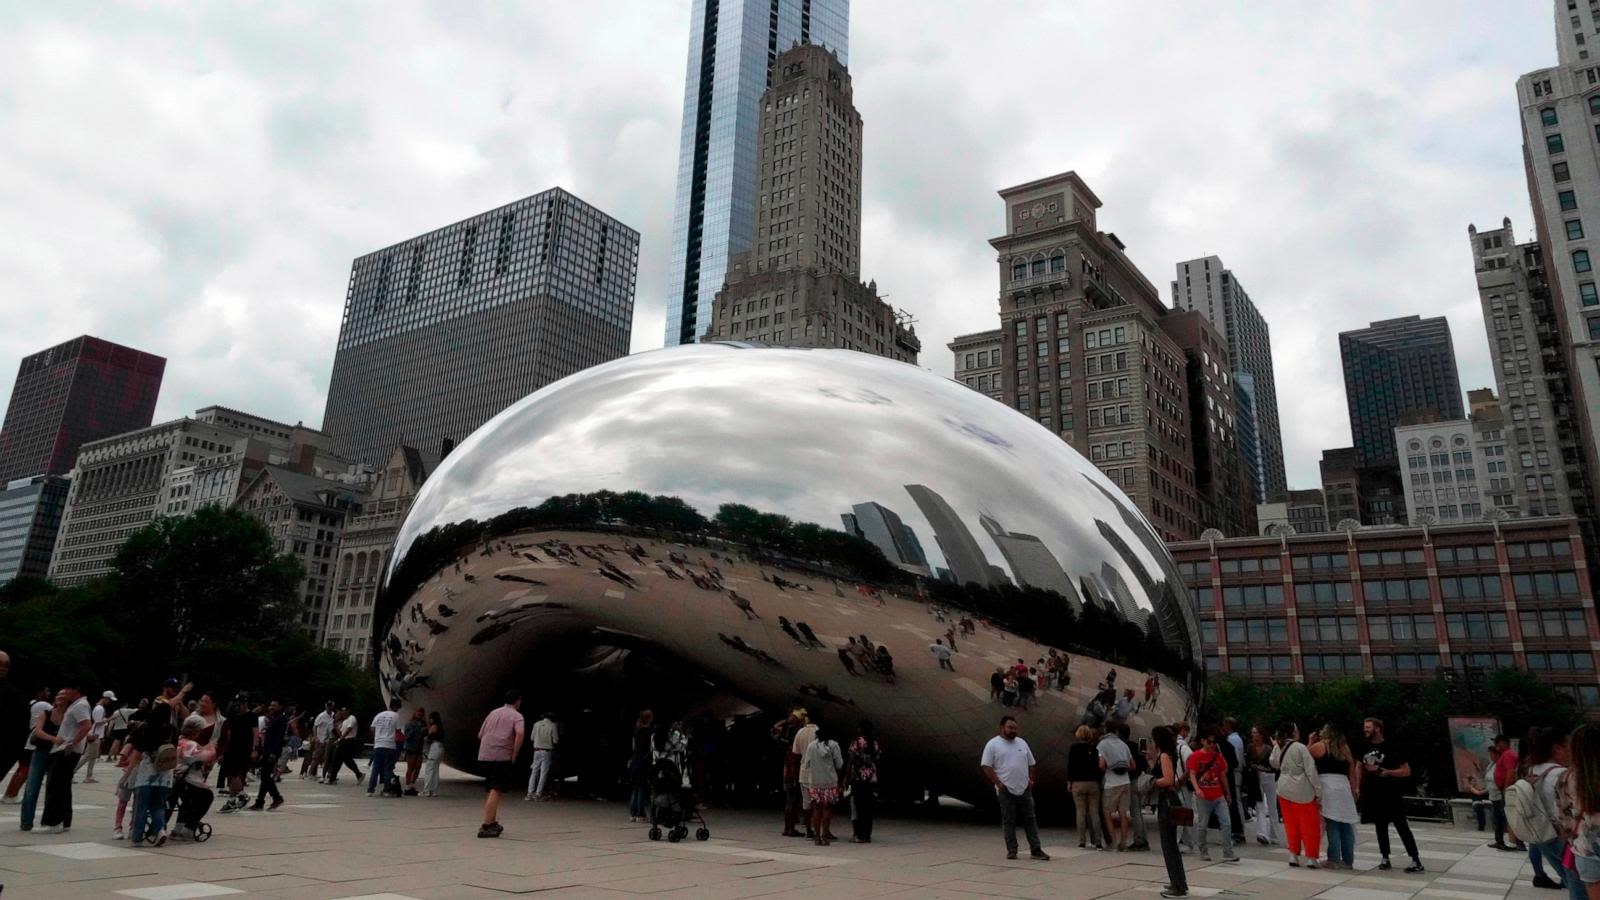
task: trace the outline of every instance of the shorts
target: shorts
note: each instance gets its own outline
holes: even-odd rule
[[[220,767],[220,775],[223,779],[242,778],[251,770],[251,761],[249,756],[242,757],[224,757]]]
[[[484,773],[486,791],[498,791],[502,793],[510,793],[519,789],[520,785],[515,773],[515,763],[511,761],[479,761]]]
[[[124,741],[128,732],[126,729],[120,729],[109,732],[112,743],[118,743]]]
[[[1130,785],[1124,784],[1115,786],[1105,787],[1102,800],[1102,807],[1106,814],[1120,813],[1126,815],[1130,813]]]
[[[1588,884],[1600,883],[1600,858],[1589,856],[1585,856],[1573,853],[1574,867],[1583,883]]]

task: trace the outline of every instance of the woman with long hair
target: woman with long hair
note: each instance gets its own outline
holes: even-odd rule
[[[1353,868],[1355,828],[1360,819],[1356,803],[1359,780],[1359,766],[1342,732],[1332,724],[1325,724],[1319,732],[1313,733],[1309,751],[1315,762],[1315,767],[1321,788],[1321,809],[1322,821],[1327,837],[1327,868],[1349,870]]]
[[[1254,774],[1257,786],[1254,805],[1257,828],[1256,843],[1265,846],[1280,842],[1283,833],[1279,818],[1276,785],[1277,769],[1271,758],[1278,745],[1261,726],[1253,726],[1250,730],[1250,739],[1246,748],[1246,764]]]
[[[1523,778],[1532,781],[1543,808],[1550,811],[1559,819],[1563,804],[1561,797],[1562,780],[1566,778],[1570,755],[1569,733],[1562,728],[1541,728],[1534,734],[1526,756],[1519,760],[1519,768],[1524,770]],[[1558,833],[1554,838],[1537,844],[1526,835],[1517,835],[1541,856],[1547,865],[1570,878],[1564,862],[1564,857],[1568,844],[1566,837]],[[1583,898],[1578,885],[1569,881],[1567,885],[1570,897]]]
[[[439,771],[444,751],[442,720],[439,711],[428,713],[428,721],[424,753],[425,759],[422,772],[422,795],[428,797],[436,797],[439,784]]]
[[[850,744],[846,766],[852,814],[853,834],[851,841],[857,843],[870,843],[872,839],[876,798],[875,793],[879,779],[878,769],[881,758],[881,747],[875,736],[875,728],[870,720],[862,720],[859,724],[860,735]]]
[[[1318,868],[1320,844],[1319,802],[1321,795],[1321,785],[1314,758],[1300,739],[1298,728],[1293,722],[1284,722],[1278,729],[1276,735],[1278,746],[1272,753],[1271,760],[1277,772],[1276,787],[1284,821],[1286,845],[1290,853],[1290,867],[1298,867],[1303,857],[1307,868]]]
[[[1581,726],[1573,732],[1569,740],[1570,767],[1565,786],[1568,800],[1575,815],[1575,832],[1570,842],[1573,853],[1573,867],[1567,870],[1569,896],[1577,899],[1600,900],[1600,725],[1589,723]]]
[[[427,733],[427,721],[424,709],[420,706],[415,709],[411,718],[403,727],[403,753],[407,766],[405,778],[405,796],[418,796],[416,784],[422,769],[423,756]]]
[[[1172,819],[1171,809],[1178,805],[1178,790],[1182,780],[1182,769],[1179,762],[1179,752],[1174,731],[1164,724],[1152,728],[1151,766],[1154,777],[1152,787],[1156,797],[1158,827],[1169,881],[1162,893],[1162,897],[1173,898],[1186,897],[1188,892],[1186,876],[1178,843],[1178,830]]]

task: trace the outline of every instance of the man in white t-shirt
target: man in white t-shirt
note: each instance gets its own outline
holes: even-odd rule
[[[73,819],[72,796],[72,777],[92,726],[91,706],[76,685],[70,681],[59,693],[67,704],[54,745],[50,752],[52,759],[46,776],[43,808],[39,822],[47,829],[69,830]]]
[[[1017,719],[1007,714],[1000,721],[999,734],[988,741],[983,750],[980,763],[984,776],[995,788],[1001,811],[1003,833],[1008,859],[1017,858],[1016,826],[1020,817],[1034,860],[1050,860],[1040,844],[1035,814],[1033,789],[1036,779],[1037,762],[1026,741],[1020,737]]]
[[[806,751],[814,740],[819,726],[808,721],[802,709],[801,713],[803,724],[796,733],[789,751],[799,760],[803,760]],[[808,779],[799,774],[797,769],[800,800],[800,807],[803,813],[800,820],[805,823],[805,837],[813,837],[813,830],[810,824],[809,812],[812,806]]]
[[[335,710],[333,701],[327,701],[323,710],[313,719],[310,745],[303,760],[300,775],[301,779],[317,778],[329,745],[332,741],[335,724]]]
[[[398,711],[403,703],[396,697],[390,701],[389,707],[375,715],[372,721],[373,747],[367,790],[368,797],[375,796],[375,791],[381,787],[387,787],[393,778],[393,772],[398,753],[395,737],[399,727]]]
[[[553,771],[553,754],[560,739],[559,730],[552,713],[547,712],[532,728],[531,737],[533,755],[527,791],[527,799],[541,801],[549,799],[548,783]]]
[[[98,782],[94,777],[94,766],[100,754],[100,749],[109,727],[109,710],[116,701],[115,693],[107,689],[91,710],[91,727],[88,740],[79,759],[78,769],[85,769],[82,784],[92,784]]]
[[[929,646],[929,651],[936,659],[940,667],[954,672],[954,667],[951,660],[952,656],[952,652],[951,647],[944,644],[943,639],[936,639],[934,643]]]
[[[335,748],[331,762],[325,766],[325,784],[335,784],[341,767],[347,767],[354,773],[358,784],[363,776],[355,761],[359,748],[358,721],[352,710],[347,705],[335,716],[337,723],[333,744]]]

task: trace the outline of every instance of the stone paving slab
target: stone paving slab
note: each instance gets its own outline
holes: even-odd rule
[[[1078,850],[1071,830],[1047,827],[1041,835],[1053,861],[1005,860],[997,828],[960,809],[943,818],[885,819],[870,846],[838,841],[827,847],[779,836],[777,812],[707,809],[711,841],[651,842],[620,804],[562,801],[535,804],[508,798],[501,809],[506,836],[492,841],[475,837],[482,794],[477,783],[457,774],[446,779],[439,798],[371,799],[354,783],[325,786],[292,778],[282,786],[289,802],[279,811],[208,815],[215,836],[207,843],[172,842],[160,849],[133,848],[109,835],[109,812],[114,806],[109,785],[79,785],[75,802],[83,808],[69,834],[22,833],[14,806],[0,807],[0,883],[6,887],[5,900],[104,898],[276,897],[303,900],[505,900],[512,897],[693,898],[697,900],[906,898],[1009,897],[1060,900],[1153,900],[1166,878],[1160,854]],[[1205,862],[1185,856],[1192,897],[1259,897],[1277,900],[1530,900],[1557,894],[1531,888],[1526,856],[1488,849],[1485,834],[1414,825],[1428,873],[1379,872],[1370,827],[1360,834],[1354,873],[1289,867],[1283,850],[1250,844],[1239,848],[1241,863]],[[848,834],[849,822],[840,818],[835,830]]]

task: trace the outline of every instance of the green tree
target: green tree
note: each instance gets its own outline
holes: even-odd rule
[[[124,605],[116,624],[149,653],[168,660],[183,660],[208,641],[237,637],[261,640],[281,635],[297,624],[301,607],[295,592],[303,571],[293,556],[275,554],[271,535],[259,521],[236,509],[208,506],[182,517],[162,516],[130,535],[113,559],[112,586]]]

